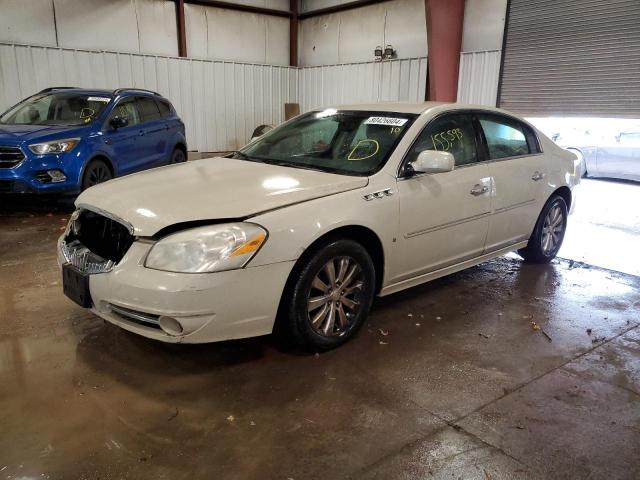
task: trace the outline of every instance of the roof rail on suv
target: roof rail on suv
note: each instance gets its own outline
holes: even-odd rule
[[[145,89],[139,88],[119,88],[113,91],[113,95],[117,95],[123,92],[128,91],[136,91],[141,92],[150,93],[157,96],[161,95],[157,92]]]
[[[64,86],[60,87],[52,87],[46,88],[42,90],[39,92],[37,93],[46,93],[54,90],[73,89],[77,88],[78,87],[73,87]]]

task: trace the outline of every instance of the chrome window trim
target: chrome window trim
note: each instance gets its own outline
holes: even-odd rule
[[[507,113],[478,109],[454,109],[439,113],[426,123],[415,137],[411,144],[402,157],[396,172],[396,178],[398,181],[416,178],[428,175],[434,175],[439,173],[423,173],[410,176],[403,175],[402,172],[406,160],[413,146],[421,134],[435,121],[444,115],[455,114],[491,114],[504,117],[522,124],[532,131],[536,141],[539,152],[507,157],[492,159],[488,159],[454,167],[454,171],[459,168],[464,168],[472,166],[522,158],[543,155],[544,151],[536,128],[524,120]]]

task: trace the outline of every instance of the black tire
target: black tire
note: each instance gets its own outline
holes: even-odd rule
[[[568,214],[568,209],[564,198],[558,195],[553,195],[547,202],[543,208],[539,216],[532,234],[526,247],[517,251],[527,262],[544,264],[550,262],[557,254],[562,244],[566,230]],[[560,216],[556,219],[555,215],[557,211]],[[554,226],[558,220],[557,226]]]
[[[91,161],[87,166],[84,171],[81,189],[83,191],[90,187],[107,181],[113,178],[111,171],[107,163],[102,160],[97,159]]]
[[[289,293],[285,296],[286,328],[287,336],[298,346],[311,351],[323,351],[338,347],[353,337],[365,321],[372,304],[375,292],[376,276],[372,259],[364,247],[355,241],[344,239],[336,239],[318,249],[304,260],[299,268],[294,269]],[[334,265],[335,281],[331,287],[327,272],[330,261]],[[325,309],[328,309],[323,318],[312,324],[312,318],[319,317]],[[319,292],[317,280],[325,284],[327,290]],[[344,284],[340,285],[340,277],[341,269],[345,271],[342,276]],[[350,276],[351,268],[357,266],[357,272]],[[317,298],[329,299],[323,303],[318,303]],[[331,321],[331,312],[333,312],[333,325]],[[315,299],[315,303],[309,303]]]
[[[170,164],[184,163],[187,159],[185,154],[183,150],[179,148],[175,148],[173,152],[172,153],[170,160]]]

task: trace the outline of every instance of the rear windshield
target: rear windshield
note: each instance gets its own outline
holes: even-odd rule
[[[46,94],[39,94],[26,99],[3,114],[0,118],[0,124],[15,125],[58,125],[63,126],[84,125],[90,123],[98,117],[112,100],[111,96],[81,94],[70,92],[58,92]]]

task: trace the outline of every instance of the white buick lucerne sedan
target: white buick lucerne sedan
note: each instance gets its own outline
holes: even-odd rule
[[[301,115],[275,128],[229,156],[169,166],[115,180],[88,189],[76,200],[76,209],[58,245],[65,294],[72,300],[115,325],[158,341],[191,343],[208,342],[269,334],[277,327],[303,346],[317,350],[335,347],[353,337],[367,316],[375,295],[385,296],[516,250],[529,262],[549,262],[560,249],[574,197],[572,189],[579,180],[576,157],[555,144],[522,119],[498,109],[456,104],[425,103],[415,104],[389,103],[328,108]]]

